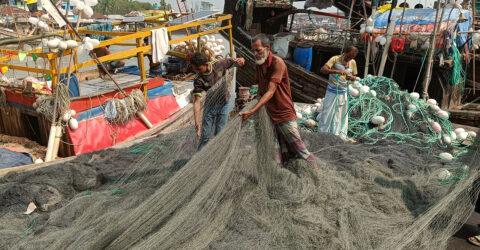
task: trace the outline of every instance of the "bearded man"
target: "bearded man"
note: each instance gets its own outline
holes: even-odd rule
[[[259,88],[259,94],[261,97],[254,109],[239,113],[246,120],[266,104],[267,111],[274,125],[277,142],[278,162],[283,163],[294,157],[300,157],[310,162],[316,167],[315,157],[307,150],[305,145],[300,136],[296,120],[296,114],[291,95],[290,85],[287,68],[285,62],[279,56],[274,56],[270,50],[270,39],[264,34],[258,34],[252,40],[251,44],[256,63],[256,78]]]

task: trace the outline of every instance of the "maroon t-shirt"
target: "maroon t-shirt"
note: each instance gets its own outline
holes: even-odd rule
[[[274,56],[270,51],[267,60],[263,65],[256,65],[256,77],[259,87],[259,94],[264,95],[268,90],[269,82],[273,82],[277,84],[276,90],[273,96],[267,104],[267,110],[274,124],[278,124],[291,121],[296,119],[296,114],[293,103],[291,93],[290,85],[287,68],[285,62],[280,57]]]

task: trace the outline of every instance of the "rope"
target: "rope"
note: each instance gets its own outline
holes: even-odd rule
[[[122,124],[127,122],[133,118],[137,112],[141,112],[147,109],[147,103],[144,97],[143,92],[138,89],[134,89],[129,95],[122,99],[113,98],[108,101],[105,106],[105,117],[110,123],[115,124]]]
[[[54,122],[54,103],[55,97],[51,96],[42,95],[37,99],[33,105],[36,111],[44,115],[50,122]],[[59,114],[63,115],[65,112],[69,111],[70,104],[70,100],[69,91],[65,84],[59,82],[57,85],[57,94],[56,98],[58,103],[57,104]]]

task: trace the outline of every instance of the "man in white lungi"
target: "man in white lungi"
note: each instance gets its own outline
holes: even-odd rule
[[[351,46],[345,49],[342,55],[332,57],[321,69],[321,73],[325,74],[329,74],[329,82],[323,104],[323,111],[317,117],[319,132],[329,132],[345,139],[347,139],[348,126],[348,107],[347,86],[348,80],[354,80],[357,73],[356,63],[354,59],[358,53],[358,48]]]

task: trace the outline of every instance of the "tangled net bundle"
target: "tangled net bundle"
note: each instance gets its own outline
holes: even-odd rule
[[[141,112],[147,110],[147,103],[145,99],[144,94],[141,90],[135,88],[129,95],[122,99],[113,98],[106,103],[105,108],[105,117],[110,123],[117,124],[122,124],[127,122],[135,116],[137,112]]]
[[[351,86],[359,91],[359,96],[353,96],[350,90],[348,94],[348,136],[363,143],[373,145],[385,140],[397,144],[407,144],[430,153],[451,152],[457,157],[467,152],[468,146],[474,139],[470,134],[465,140],[460,139],[456,134],[448,117],[440,117],[438,113],[440,109],[437,105],[428,104],[422,99],[414,99],[408,92],[400,90],[398,84],[390,78],[369,76],[356,82]],[[299,123],[305,130],[316,131],[316,125],[307,126],[309,119],[316,119],[323,105],[320,98],[318,105],[302,105],[299,110],[304,120],[299,119]],[[385,122],[379,126],[373,124],[372,120],[376,115],[385,118]],[[432,126],[435,121],[441,128],[440,132],[436,131]],[[362,86],[368,86],[368,91],[361,91]],[[310,110],[304,113],[306,109]]]
[[[302,131],[302,136],[309,150],[316,157],[318,169],[302,159],[294,159],[282,165],[277,164],[273,127],[264,107],[246,122],[237,116],[231,119],[225,129],[212,139],[200,152],[196,152],[197,138],[193,126],[144,141],[127,148],[108,149],[80,156],[71,161],[22,173],[11,173],[0,179],[0,245],[10,249],[132,249],[330,249],[445,249],[448,240],[462,225],[473,209],[478,192],[480,160],[478,139],[472,144],[467,153],[448,164],[410,145],[379,139],[375,145],[346,143],[334,135]],[[446,169],[462,169],[462,177],[453,182],[444,183],[436,176]],[[34,201],[41,211],[28,217],[22,214],[30,201]],[[185,118],[194,119],[189,112]],[[245,108],[253,108],[254,101]]]
[[[40,95],[37,99],[33,105],[37,112],[44,115],[50,122],[54,121],[53,115],[55,96]],[[66,112],[68,112],[70,107],[70,97],[68,88],[65,84],[59,83],[57,86],[57,90],[58,92],[56,97],[57,99],[58,110],[57,114],[60,114],[59,118]]]

